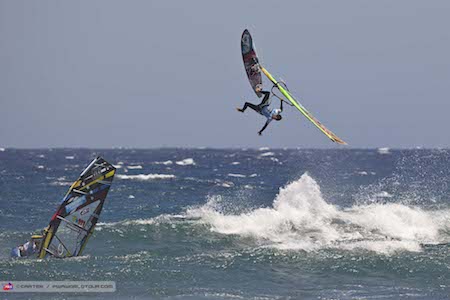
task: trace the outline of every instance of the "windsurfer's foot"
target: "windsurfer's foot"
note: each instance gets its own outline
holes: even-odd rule
[[[240,108],[236,108],[236,110],[243,113],[244,111],[244,110]]]

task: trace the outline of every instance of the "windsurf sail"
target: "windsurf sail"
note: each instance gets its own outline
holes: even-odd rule
[[[43,258],[47,255],[51,255],[57,257],[71,257],[81,255],[89,239],[93,232],[102,210],[107,195],[115,174],[115,168],[101,157],[97,157],[85,168],[78,178],[69,189],[51,220],[48,226],[44,231],[44,235],[39,252],[38,257]]]
[[[250,83],[257,96],[260,97],[262,96],[261,89],[262,91],[262,77],[259,63],[257,55],[253,45],[253,41],[251,36],[247,28],[243,33],[241,39],[241,50],[245,69]]]
[[[327,128],[304,107],[301,103],[297,101],[286,87],[275,79],[260,63],[256,55],[256,51],[255,51],[252,38],[248,30],[247,29],[243,31],[241,42],[245,68],[251,84],[256,93],[255,87],[258,86],[262,87],[261,71],[266,75],[266,76],[278,89],[291,104],[291,105],[296,107],[301,113],[332,141],[342,145],[348,144]],[[244,49],[246,50],[245,55],[244,54]],[[260,95],[256,94],[260,97]]]

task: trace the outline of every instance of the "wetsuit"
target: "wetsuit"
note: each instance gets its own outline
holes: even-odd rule
[[[259,113],[263,115],[262,111],[264,107],[268,107],[270,105],[269,100],[270,96],[270,92],[266,91],[261,91],[262,94],[264,94],[264,97],[260,104],[256,105],[248,102],[245,102],[244,106],[242,109],[242,111],[244,111],[249,107]]]
[[[269,107],[270,103],[269,99],[271,93],[267,91],[261,91],[262,94],[264,94],[264,97],[260,104],[256,105],[248,102],[245,102],[244,107],[239,111],[243,112],[249,107],[267,118],[267,120],[264,126],[264,127],[257,133],[261,135],[268,125],[273,119],[273,115],[280,115],[283,109],[283,103],[281,100],[281,104],[279,109],[274,109],[270,110]]]

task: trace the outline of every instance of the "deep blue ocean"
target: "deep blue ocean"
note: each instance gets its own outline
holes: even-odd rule
[[[34,150],[0,149],[0,272],[2,281],[61,280],[108,280],[117,282],[116,293],[78,294],[0,294],[0,299],[448,299],[450,295],[450,207],[449,194],[450,168],[450,149],[425,150],[354,149],[322,150],[260,148],[256,149],[163,149],[144,150],[122,149],[97,150],[85,149],[42,149]],[[33,234],[46,226],[67,190],[83,169],[98,154],[118,168],[95,232],[81,257],[65,259],[13,259],[9,257],[11,248],[23,243]]]

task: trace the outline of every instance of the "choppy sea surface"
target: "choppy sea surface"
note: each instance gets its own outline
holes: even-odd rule
[[[0,299],[448,299],[450,295],[450,203],[449,199],[450,149],[424,150],[354,149],[334,150],[262,149],[165,149],[143,150],[124,149],[102,150],[78,149],[44,149],[34,150],[0,149],[0,272],[2,281],[65,280],[91,280],[116,281],[116,293],[76,294],[0,294]],[[99,154],[118,168],[98,225],[82,257],[66,259],[10,259],[10,249],[26,241],[30,235],[46,226],[68,188],[87,164]]]

